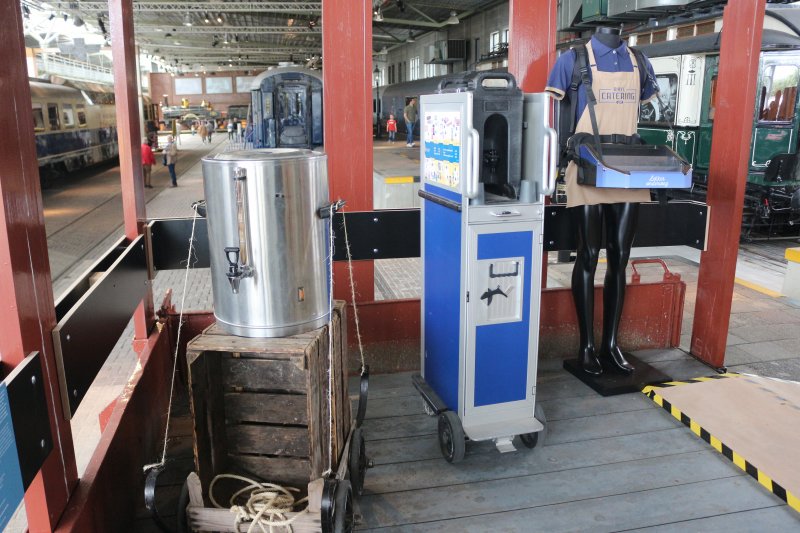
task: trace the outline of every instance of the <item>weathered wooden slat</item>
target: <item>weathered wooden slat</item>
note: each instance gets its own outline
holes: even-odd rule
[[[706,450],[707,445],[683,428],[675,428],[662,431],[593,440],[590,445],[584,442],[573,442],[551,446],[546,446],[539,450],[530,450],[521,446],[515,453],[500,454],[492,447],[481,453],[470,453],[456,469],[439,456],[431,459],[377,466],[369,471],[367,487],[369,493],[374,494],[439,487],[445,490],[448,486],[483,481],[575,469],[690,452]],[[591,446],[591,453],[587,453],[587,446]]]
[[[251,422],[273,424],[307,425],[309,417],[307,407],[308,399],[306,394],[288,394],[254,393],[247,392],[241,393],[229,392],[224,395],[226,421],[230,423],[243,422]]]
[[[657,410],[644,410],[625,413],[617,413],[548,422],[547,445],[569,442],[589,441],[600,438],[642,433],[683,426],[665,412]],[[414,436],[400,437],[397,431],[394,436],[388,434],[391,430],[383,423],[378,427],[380,431],[373,431],[371,427],[384,419],[365,421],[364,429],[370,456],[378,464],[396,463],[441,457],[437,437],[437,422],[435,417],[424,417],[418,420],[419,428],[414,430]],[[467,443],[467,453],[479,453],[483,446],[494,450],[492,443],[471,443]],[[430,433],[426,435],[422,434],[426,429]]]
[[[685,484],[680,484],[638,492],[632,491],[606,497],[590,498],[554,505],[540,506],[529,505],[510,512],[492,512],[480,515],[414,524],[410,522],[400,527],[381,529],[382,532],[434,533],[456,531],[470,533],[493,531],[525,532],[534,530],[551,532],[566,531],[624,531],[672,522],[676,523],[672,531],[795,531],[798,526],[798,519],[793,523],[787,515],[779,519],[779,524],[790,524],[789,528],[770,528],[757,521],[749,522],[745,511],[768,508],[783,503],[767,492],[758,489],[755,481],[745,476],[737,476]],[[693,528],[690,521],[721,514],[728,516],[727,523],[736,524],[727,528]],[[645,531],[662,531],[658,528]]]
[[[227,427],[227,449],[229,453],[240,454],[256,454],[301,457],[309,457],[309,444],[307,428],[302,428],[266,425],[238,424]]]
[[[280,391],[292,393],[306,393],[305,372],[302,364],[298,365],[301,360],[266,360],[244,359],[222,356],[222,382],[226,390],[240,388],[249,391]]]
[[[553,421],[627,412],[649,409],[657,409],[653,402],[641,393],[634,393],[610,397],[592,396],[573,397],[569,401],[557,400],[549,400],[544,397],[537,396],[543,409],[548,422]]]
[[[707,376],[715,374],[714,370],[694,359],[686,358],[679,360],[655,362],[651,365],[669,375],[675,380],[685,380],[703,376]]]
[[[446,490],[446,505],[442,504],[442,489],[437,488],[373,496],[368,494],[361,498],[360,504],[367,527],[380,527],[425,522],[509,511],[522,508],[558,504],[650,490],[664,487],[690,484],[727,477],[739,477],[743,475],[712,450],[703,451],[636,461],[506,479],[449,486]]]
[[[684,533],[688,531],[719,532],[752,531],[786,532],[800,530],[800,515],[787,505],[778,505],[770,507],[750,510],[739,510],[719,515],[700,518],[649,527],[645,530],[649,533]],[[628,530],[632,532],[644,533],[644,529]]]
[[[403,416],[419,414],[423,413],[423,400],[419,395],[399,398],[383,398],[373,399],[370,393],[367,412],[364,419],[376,419],[397,416]],[[370,382],[370,387],[375,386]],[[355,401],[357,404],[357,395]]]
[[[311,465],[308,459],[289,457],[274,457],[239,455],[228,455],[229,466],[230,472],[246,472],[256,476],[264,481],[285,484],[303,489],[311,478]]]

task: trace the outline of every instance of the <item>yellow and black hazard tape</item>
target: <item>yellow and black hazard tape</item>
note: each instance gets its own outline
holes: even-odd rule
[[[694,433],[742,470],[758,481],[764,487],[786,503],[796,511],[800,512],[800,498],[789,492],[783,487],[757,468],[728,446],[715,437],[657,393],[658,389],[711,381],[719,379],[742,377],[738,373],[725,373],[711,376],[696,378],[684,381],[673,381],[645,387],[642,392],[687,427]]]

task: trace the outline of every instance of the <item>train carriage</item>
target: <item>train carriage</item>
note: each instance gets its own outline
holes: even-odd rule
[[[759,61],[759,83],[753,121],[749,170],[747,180],[743,229],[747,236],[753,229],[767,227],[774,232],[800,222],[800,175],[797,171],[798,134],[800,103],[796,97],[800,78],[800,35],[790,23],[781,29],[764,28],[762,40],[762,50]],[[640,46],[641,50],[651,59],[661,91],[661,104],[655,101],[643,105],[640,112],[639,133],[648,144],[666,144],[694,165],[694,185],[691,195],[704,200],[707,187],[712,133],[716,109],[716,90],[720,43],[719,32],[704,35]]]
[[[31,101],[37,153],[41,178],[45,181],[51,176],[57,176],[112,159],[118,155],[117,135],[113,95],[91,95],[86,91],[70,87],[35,81],[30,81]],[[107,99],[111,98],[110,102],[96,103],[91,96]]]

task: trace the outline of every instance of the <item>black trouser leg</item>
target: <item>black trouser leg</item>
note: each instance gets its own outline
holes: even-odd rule
[[[604,315],[603,334],[600,353],[602,358],[607,359],[619,369],[630,373],[634,368],[625,359],[617,344],[617,335],[624,302],[626,282],[626,269],[630,254],[630,250],[634,239],[638,216],[639,203],[618,203],[604,206],[603,215],[606,231],[607,270],[604,281],[603,304]]]
[[[601,243],[603,212],[603,205],[589,205],[570,208],[572,221],[577,231],[578,240],[576,261],[572,273],[572,292],[577,314],[580,338],[579,345],[579,359],[585,372],[598,375],[602,372],[602,368],[595,354],[594,345],[593,323],[594,307],[594,279]]]

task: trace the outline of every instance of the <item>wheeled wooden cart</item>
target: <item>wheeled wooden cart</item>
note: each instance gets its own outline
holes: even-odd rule
[[[190,501],[187,514],[189,527],[197,531],[247,531],[246,522],[237,523],[236,516],[229,508],[205,507],[210,501],[208,491],[216,477],[222,474],[235,474],[297,489],[309,495],[309,507],[292,524],[293,531],[350,531],[353,526],[353,496],[361,494],[368,461],[359,420],[352,420],[347,386],[346,319],[344,302],[336,301],[332,323],[332,362],[329,358],[329,337],[328,326],[306,333],[284,338],[259,339],[232,336],[213,325],[187,344],[189,395],[193,426],[196,478],[188,482]],[[234,489],[219,482],[217,502],[227,502]],[[360,404],[365,407],[368,375],[362,376]],[[205,490],[204,498],[198,496],[198,486]]]

